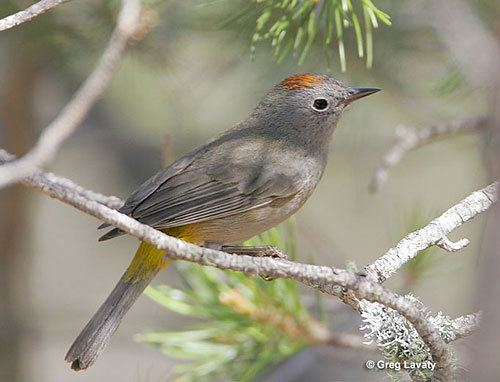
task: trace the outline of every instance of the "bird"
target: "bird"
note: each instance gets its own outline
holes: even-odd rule
[[[283,256],[280,250],[271,246],[253,247],[240,246],[242,242],[279,224],[299,210],[311,195],[322,177],[327,161],[331,137],[343,112],[354,101],[377,92],[379,88],[355,88],[346,86],[329,75],[307,73],[291,75],[272,87],[263,97],[248,117],[210,141],[178,159],[147,180],[131,194],[119,211],[145,224],[184,241],[234,254],[274,256]],[[129,266],[112,291],[72,344],[65,358],[74,370],[83,370],[91,366],[105,349],[124,316],[158,272],[169,264],[168,253],[145,242],[141,242]],[[103,241],[125,234],[121,229],[113,228],[98,239]],[[98,228],[111,227],[105,223]]]

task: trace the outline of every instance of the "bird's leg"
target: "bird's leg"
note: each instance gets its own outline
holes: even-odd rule
[[[222,251],[233,254],[253,256],[262,257],[274,257],[284,259],[288,259],[287,255],[277,248],[273,246],[267,245],[265,246],[222,246],[221,249]]]

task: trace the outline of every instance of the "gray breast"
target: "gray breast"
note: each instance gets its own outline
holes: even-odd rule
[[[321,177],[324,167],[323,165],[314,160],[304,159],[301,164],[301,171],[296,176],[295,182],[299,182],[300,186],[298,192],[287,197],[277,198],[271,203],[265,206],[257,208],[238,214],[208,221],[202,223],[199,228],[204,231],[204,236],[207,242],[222,244],[237,244],[263,232],[281,223],[300,209],[313,192]]]

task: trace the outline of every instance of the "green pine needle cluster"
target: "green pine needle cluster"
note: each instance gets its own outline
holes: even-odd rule
[[[294,354],[310,344],[319,343],[328,336],[324,325],[312,319],[301,301],[296,282],[282,279],[267,282],[259,277],[249,277],[239,272],[225,271],[183,262],[176,262],[184,285],[179,289],[164,285],[148,288],[145,293],[159,304],[170,310],[182,315],[198,319],[199,323],[185,330],[142,333],[138,336],[139,340],[157,347],[166,354],[186,362],[176,367],[179,381],[235,380],[240,381],[251,381],[266,368]],[[295,252],[295,246],[293,221],[269,231],[245,244],[250,245],[270,244],[279,247],[292,256]]]
[[[317,41],[322,42],[324,54],[329,66],[331,66],[331,60],[330,53],[332,44],[336,42],[341,70],[345,71],[347,66],[345,42],[345,34],[349,30],[353,30],[356,39],[357,53],[360,58],[366,57],[366,63],[368,67],[372,67],[373,57],[373,29],[378,27],[380,22],[391,26],[390,16],[378,9],[371,0],[252,0],[248,9],[256,13],[255,31],[252,38],[251,52],[255,52],[256,46],[259,42],[266,41],[271,43],[274,57],[279,64],[292,52],[298,59],[299,66],[304,62],[313,44]]]

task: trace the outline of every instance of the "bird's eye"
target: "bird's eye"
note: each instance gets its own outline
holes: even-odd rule
[[[327,109],[328,107],[328,102],[326,99],[322,98],[316,98],[313,103],[312,108],[317,111],[323,111]]]

